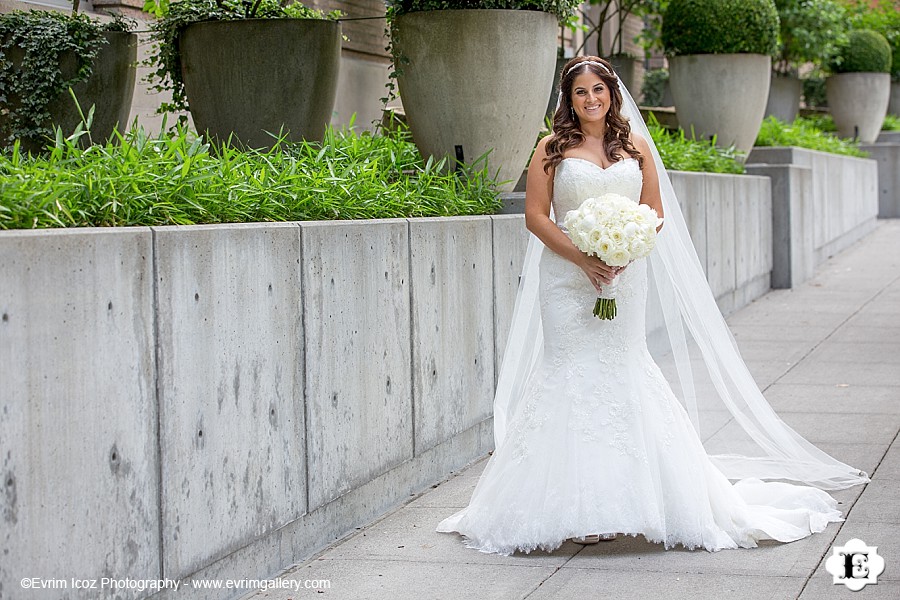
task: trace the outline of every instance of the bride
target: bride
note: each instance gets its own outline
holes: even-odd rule
[[[840,489],[868,481],[866,474],[836,460],[806,441],[775,414],[748,372],[708,286],[667,174],[633,100],[605,59],[577,56],[563,68],[552,134],[539,142],[527,174],[526,227],[532,233],[494,403],[495,449],[466,508],[440,522],[436,531],[462,533],[468,547],[504,555],[535,550],[553,551],[568,539],[590,544],[619,534],[642,535],[651,542],[710,550],[755,546],[762,538],[790,542],[823,530],[828,523],[843,520],[836,501],[822,489]],[[665,220],[652,255],[619,270],[577,250],[561,226],[565,214],[587,198],[612,192],[649,205]],[[593,318],[592,309],[598,290],[615,279],[618,314],[612,321]],[[707,443],[719,453],[708,453],[697,432],[709,414],[726,421]]]

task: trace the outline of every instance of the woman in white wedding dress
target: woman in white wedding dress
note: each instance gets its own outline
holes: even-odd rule
[[[761,479],[794,479],[832,490],[867,481],[866,475],[825,455],[780,421],[765,402],[724,329],[704,278],[700,285],[693,253],[669,182],[648,136],[632,132],[636,109],[608,63],[596,57],[577,57],[564,66],[553,134],[540,142],[527,172],[526,226],[547,248],[525,260],[539,271],[534,313],[528,317],[526,280],[520,289],[514,322],[495,401],[495,449],[466,508],[440,522],[436,531],[462,533],[468,547],[504,555],[535,550],[553,551],[569,538],[585,544],[618,534],[641,535],[653,542],[710,550],[756,546],[759,539],[793,541],[823,530],[828,523],[843,520],[835,499],[819,488]],[[647,342],[648,288],[658,295],[657,308],[664,313],[674,351],[698,346],[715,385],[708,387],[763,450],[750,457],[732,454],[711,458],[698,437],[692,404],[687,411],[649,353]],[[584,200],[610,191],[652,206],[665,220],[654,255],[618,270],[578,251],[560,226],[566,213]],[[591,314],[597,290],[617,276],[617,317],[602,321]],[[689,361],[679,362],[680,391],[688,404],[697,396]]]

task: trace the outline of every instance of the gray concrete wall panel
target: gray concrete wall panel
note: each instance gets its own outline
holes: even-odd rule
[[[494,319],[495,343],[495,386],[500,371],[509,333],[518,287],[528,243],[531,235],[526,229],[523,215],[496,215],[491,217],[492,223],[493,265]]]
[[[413,386],[416,455],[491,416],[494,385],[494,346],[492,229],[489,215],[451,219],[435,218],[409,219],[409,230],[411,254]]]
[[[878,217],[883,218],[900,218],[900,139],[896,143],[879,143],[862,146],[862,149],[870,153],[871,158],[878,162]]]
[[[733,309],[733,300],[730,295],[735,288],[735,177],[709,175],[705,178],[706,194],[707,274],[710,286],[720,308],[725,314]]]
[[[671,180],[682,211],[702,268],[707,273],[707,264],[706,197],[705,174],[686,172],[671,172]]]
[[[804,281],[813,275],[815,267],[813,235],[813,200],[812,167],[787,164],[759,164],[747,166],[748,172],[768,177],[771,181],[772,199],[772,246],[770,250],[772,266],[772,287],[778,289],[790,288]]]
[[[776,173],[780,183],[773,184],[775,228],[773,254],[776,276],[775,286],[796,285],[810,275],[813,269],[834,254],[847,247],[874,228],[879,209],[878,166],[875,160],[844,156],[792,147],[788,148],[755,148],[748,159],[748,171],[761,174]],[[766,169],[776,165],[791,165],[810,169],[811,177],[790,172]],[[791,210],[790,226],[779,226],[778,221],[786,219],[785,209]],[[789,244],[783,244],[783,237],[788,230],[793,238]],[[778,254],[788,248],[792,251],[789,260]],[[789,200],[783,193],[800,194]]]
[[[306,341],[306,383],[310,511],[413,457],[413,427],[411,375],[410,272],[408,222],[400,219],[376,221],[308,222],[301,223],[304,302],[303,318]]]
[[[158,228],[154,230],[159,306],[159,347],[160,446],[162,462],[164,571],[167,576],[183,577],[306,513],[306,487],[303,392],[303,332],[301,319],[300,232],[298,224],[248,224]]]
[[[142,579],[159,577],[158,467],[156,449],[155,361],[153,355],[153,304],[151,231],[147,228],[92,229],[56,231],[14,231],[0,234],[0,501],[0,597],[22,598],[21,577],[61,578],[65,580],[109,576]],[[69,589],[28,590],[28,599],[74,599],[127,597],[114,590]]]

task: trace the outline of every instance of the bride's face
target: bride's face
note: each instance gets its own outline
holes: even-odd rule
[[[611,95],[607,86],[599,76],[588,70],[576,76],[572,90],[572,105],[580,122],[585,123],[605,120],[607,114],[611,105]]]

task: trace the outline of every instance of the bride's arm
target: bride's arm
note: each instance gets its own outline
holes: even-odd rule
[[[643,164],[642,175],[643,180],[640,203],[646,204],[655,210],[659,218],[664,218],[659,182],[659,175],[649,145],[642,135],[634,133],[631,138],[635,147],[641,154],[644,160]],[[661,223],[657,228],[657,232],[663,227]]]
[[[609,284],[616,271],[595,257],[589,256],[577,248],[563,231],[549,218],[551,205],[553,176],[543,170],[543,161],[546,156],[546,143],[549,138],[545,137],[539,142],[529,165],[526,182],[525,221],[527,229],[541,240],[545,246],[578,266],[584,271],[595,287],[599,288],[598,280],[603,284]]]

